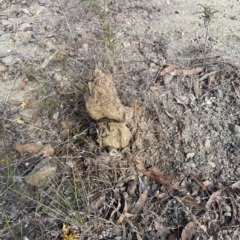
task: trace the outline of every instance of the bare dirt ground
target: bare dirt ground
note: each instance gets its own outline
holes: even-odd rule
[[[58,0],[52,1],[0,0],[0,208],[0,239],[61,239],[65,240],[84,239],[145,240],[152,239],[170,240],[175,239],[240,239],[240,155],[240,88],[240,49],[239,0],[219,1],[146,1],[74,0],[66,1]],[[106,106],[101,113],[104,119],[98,117],[85,107],[87,101],[97,95],[101,104]],[[208,6],[216,12],[210,22],[208,30],[204,24],[203,11]],[[115,105],[118,114],[122,105],[128,112],[122,116],[112,114]],[[100,69],[104,76],[99,80],[94,69]],[[97,85],[100,89],[98,93],[94,92]],[[105,140],[112,134],[111,140]]]

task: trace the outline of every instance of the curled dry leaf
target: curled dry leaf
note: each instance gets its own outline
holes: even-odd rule
[[[117,225],[121,224],[125,217],[129,218],[134,216],[134,215],[127,212],[128,210],[128,206],[126,201],[124,201],[124,207],[123,212],[117,221],[116,224]]]
[[[199,80],[200,81],[202,81],[208,78],[209,76],[210,79],[210,83],[211,81],[211,77],[213,82],[213,79],[214,81],[215,75],[217,72],[218,71],[214,71],[203,75]]]
[[[240,191],[240,181],[237,182],[231,185],[232,188],[235,189],[239,189]]]
[[[148,177],[158,182],[164,186],[169,187],[172,185],[172,176],[168,175],[166,175],[162,174],[160,170],[156,167],[151,168],[148,172],[145,168],[139,161],[135,160],[136,167]]]
[[[31,153],[29,154],[39,153],[39,152],[44,154],[44,156],[50,156],[54,154],[54,149],[50,147],[52,146],[49,144],[47,144],[44,146],[40,144],[35,143],[25,144],[21,144],[17,143],[14,147],[14,149],[18,151],[21,155],[22,154],[26,152]]]
[[[184,228],[181,234],[181,240],[191,240],[194,235],[196,227],[195,226],[194,222],[189,222]]]
[[[195,97],[198,99],[200,95],[200,86],[199,81],[197,78],[194,82],[194,89]]]
[[[180,97],[175,97],[175,98],[177,102],[177,103],[181,104],[186,108],[184,109],[189,109],[189,107],[187,103]]]
[[[22,153],[27,152],[31,154],[37,153],[41,150],[43,149],[43,145],[39,144],[32,143],[30,144],[21,144],[17,143],[14,147],[14,149],[18,151],[20,154],[24,154]]]
[[[62,60],[64,54],[66,49],[66,43],[67,42],[63,41],[61,48],[59,52],[56,57],[56,59],[57,61]]]
[[[189,206],[194,207],[199,210],[206,210],[206,207],[199,204],[197,200],[189,197],[183,197],[179,199],[186,205]]]
[[[53,155],[55,151],[54,150],[51,146],[51,144],[46,144],[42,150],[41,153],[43,153],[44,156],[52,156]]]
[[[220,196],[223,190],[218,190],[217,192],[213,193],[207,202],[205,206],[207,210],[209,210],[213,202],[215,202],[218,196]]]
[[[186,77],[186,76],[190,77],[203,71],[203,68],[201,67],[196,67],[198,68],[194,68],[189,70],[185,69],[181,70],[180,69],[176,69],[170,73],[171,75],[176,76],[181,76]]]
[[[131,211],[132,214],[137,214],[141,212],[144,205],[147,199],[148,194],[148,190],[150,189],[149,185],[145,190],[140,196],[138,200],[134,206]]]
[[[160,72],[160,76],[164,76],[164,75],[169,73],[173,71],[177,66],[177,65],[172,64],[170,65],[165,68]]]

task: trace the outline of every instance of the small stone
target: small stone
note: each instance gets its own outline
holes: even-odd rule
[[[210,161],[209,160],[208,164],[211,168],[215,168],[216,166],[216,164],[214,162]]]
[[[195,155],[195,153],[193,152],[191,153],[187,153],[186,158],[187,156],[187,159],[193,158]]]
[[[49,160],[47,159],[43,159],[43,160],[39,162],[29,174],[25,177],[25,181],[29,184],[33,186],[38,187],[42,186],[46,181],[47,177],[52,177],[55,175],[56,171],[56,167],[51,166]]]
[[[61,82],[62,80],[62,76],[60,75],[61,74],[55,73],[53,77],[53,79],[57,82]]]
[[[218,89],[214,91],[214,96],[220,99],[224,98],[223,97],[223,93],[222,90]]]
[[[9,56],[8,56],[4,58],[3,57],[1,61],[4,63],[5,66],[12,66],[16,63],[20,61],[20,59],[16,57],[14,57],[11,55]]]
[[[6,71],[6,67],[2,65],[0,65],[0,72],[5,72]]]
[[[123,41],[123,46],[126,48],[130,47],[132,45],[130,43],[125,41],[124,43]]]
[[[25,109],[21,111],[20,110],[20,114],[25,123],[27,123],[32,122],[30,121],[34,118],[32,117],[36,117],[36,115],[40,112],[40,108],[27,108],[29,109]]]
[[[30,23],[22,23],[18,30],[21,31],[31,31],[32,27]]]
[[[44,6],[46,2],[44,1],[46,0],[38,0],[38,2],[40,6]]]
[[[0,36],[0,41],[6,41],[10,39],[11,38],[11,34],[10,33],[6,33]]]
[[[240,132],[240,126],[239,125],[235,125],[234,128],[235,133],[239,134]]]
[[[205,143],[204,147],[205,145],[205,148],[210,148],[211,147],[211,143],[210,139],[206,139]]]

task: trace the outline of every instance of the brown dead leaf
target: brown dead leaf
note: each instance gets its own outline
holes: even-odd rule
[[[170,74],[174,76],[179,76],[186,77],[186,76],[190,77],[203,71],[203,68],[201,67],[196,67],[198,68],[189,69],[191,70],[185,69],[176,69],[172,72]]]
[[[173,71],[177,66],[177,65],[172,64],[170,65],[169,65],[163,69],[160,73],[160,76],[164,76],[164,75]]]
[[[149,185],[140,196],[138,200],[134,206],[131,211],[132,214],[139,214],[141,212],[144,205],[147,199],[148,194],[148,190],[150,189]]]
[[[216,75],[217,71],[214,71],[203,75],[199,80],[200,81],[202,81],[208,78],[208,77],[211,78],[213,76],[215,79],[215,73]],[[213,80],[213,79],[212,78],[212,80]]]
[[[119,218],[116,223],[116,225],[120,225],[126,216],[128,218],[135,216],[134,215],[127,212],[128,210],[128,206],[126,201],[124,201],[124,207],[123,212]]]
[[[27,152],[31,154],[38,153],[42,148],[43,150],[43,145],[39,144],[32,143],[30,144],[21,144],[17,143],[14,147],[14,149],[18,151],[21,155],[25,152]]]
[[[191,240],[194,235],[196,227],[194,223],[195,222],[189,222],[184,228],[181,234],[181,240]]]
[[[144,46],[142,42],[142,40],[143,39],[139,38],[139,49],[142,54],[144,53]]]
[[[211,193],[208,188],[201,180],[199,177],[192,173],[191,172],[190,177],[198,183],[207,193],[208,194],[210,195]]]
[[[238,97],[239,99],[240,97],[240,91],[237,85],[232,81],[232,84],[235,91]]]
[[[220,196],[223,190],[221,190],[223,189],[219,190],[211,195],[211,196],[207,202],[205,206],[207,210],[209,210],[212,204],[212,203],[216,201],[218,196]]]
[[[182,104],[185,108],[186,110],[190,108],[189,107],[187,103],[180,97],[175,97],[175,98],[177,102],[177,103]]]
[[[73,86],[73,91],[76,96],[80,96],[80,91],[77,87]]]
[[[27,83],[28,83],[28,79],[26,78],[22,80],[19,84],[19,85],[11,89],[12,91],[19,90],[17,89],[23,90]]]
[[[162,174],[158,168],[156,167],[151,168],[148,172],[145,168],[139,161],[135,160],[135,163],[138,169],[142,172],[148,177],[155,180],[156,181],[165,186],[169,187],[172,183],[172,176]]]
[[[157,91],[165,89],[164,88],[164,86],[160,85],[157,81],[157,83],[150,87],[151,92],[152,91]]]
[[[63,129],[60,133],[60,139],[63,141],[67,140],[69,137],[69,132],[70,132],[68,128],[67,129]]]
[[[192,207],[194,207],[199,210],[205,210],[205,211],[207,210],[205,206],[200,205],[197,200],[189,197],[183,197],[179,199],[186,205]]]
[[[55,59],[58,52],[58,51],[57,49],[54,53],[44,60],[45,61],[41,64],[40,68],[44,69],[49,63],[51,61]]]
[[[198,99],[200,95],[200,87],[199,80],[197,79],[195,79],[194,84],[194,91],[196,99]]]
[[[62,60],[64,54],[66,49],[66,43],[64,40],[61,46],[61,48],[56,57],[56,59],[57,61]]]
[[[176,240],[177,239],[173,233],[169,233],[171,234],[168,234],[166,240]]]
[[[231,185],[232,188],[235,189],[239,189],[240,191],[240,181],[237,182]]]
[[[41,153],[43,153],[44,156],[48,156],[48,157],[53,155],[55,151],[54,150],[51,146],[51,144],[46,144],[42,150]]]

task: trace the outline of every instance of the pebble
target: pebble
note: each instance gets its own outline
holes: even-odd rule
[[[9,33],[4,33],[6,34],[2,34],[0,37],[0,41],[6,41],[10,39],[11,38],[11,34]]]
[[[5,72],[6,71],[6,67],[2,65],[0,65],[0,72]]]
[[[214,91],[214,96],[220,99],[224,98],[223,97],[223,92],[219,89],[218,89]]]
[[[116,240],[122,240],[122,236],[117,236],[113,239]]]
[[[208,164],[211,168],[215,168],[216,166],[216,164],[214,162],[210,161],[209,160]]]
[[[187,159],[192,158],[196,155],[195,154],[194,152],[190,153],[186,153],[188,154],[186,155]]]
[[[57,82],[61,82],[62,80],[62,76],[60,75],[61,74],[55,73],[53,77],[53,79]]]
[[[240,126],[239,125],[235,125],[234,128],[235,133],[239,134],[240,132]]]
[[[22,23],[18,30],[21,31],[30,31],[32,28],[31,24],[29,23]]]
[[[205,148],[210,148],[211,146],[211,140],[210,139],[206,139],[205,144],[204,143]]]
[[[10,56],[8,56],[4,58],[3,57],[1,61],[3,62],[5,66],[12,66],[20,60],[18,58],[14,58],[11,54]]]
[[[40,6],[44,6],[46,2],[44,1],[46,0],[38,0],[38,2]]]
[[[40,161],[29,174],[25,177],[25,181],[29,184],[33,186],[39,187],[44,183],[46,182],[42,181],[48,177],[51,177],[55,175],[56,171],[56,167],[52,167],[48,159],[44,159]]]

